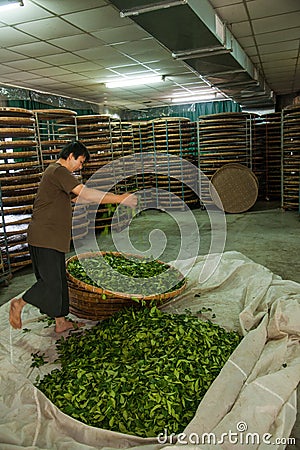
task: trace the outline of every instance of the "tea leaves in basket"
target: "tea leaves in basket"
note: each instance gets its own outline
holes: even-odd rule
[[[92,286],[97,286],[113,292],[122,292],[134,295],[141,295],[146,296],[164,293],[177,290],[184,285],[185,280],[179,271],[167,264],[160,261],[139,258],[132,255],[128,256],[123,254],[111,252],[107,252],[99,256],[79,259],[77,258],[70,261],[67,266],[68,273],[76,279]],[[139,292],[136,291],[138,285]],[[151,277],[151,283],[148,281]]]

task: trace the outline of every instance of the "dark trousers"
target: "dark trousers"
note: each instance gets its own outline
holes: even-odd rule
[[[52,249],[30,246],[29,244],[29,249],[35,275],[37,281],[23,296],[24,301],[39,308],[41,312],[53,318],[66,316],[69,312],[69,301],[67,280],[66,275],[65,254],[56,250]]]

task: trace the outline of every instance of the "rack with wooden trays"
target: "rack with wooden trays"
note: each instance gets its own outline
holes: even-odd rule
[[[155,188],[158,189],[158,193],[156,197],[156,206],[165,208],[166,209],[186,209],[187,205],[190,207],[198,205],[199,200],[198,195],[198,172],[197,167],[184,158],[174,158],[173,154],[155,153],[155,165],[157,169],[155,179]]]
[[[283,110],[283,143],[282,166],[283,170],[282,175],[282,205],[284,209],[299,210],[299,188],[300,166],[300,106],[292,106],[294,107],[289,107]]]
[[[281,136],[282,132],[282,116],[281,112],[276,112],[261,116],[264,122],[265,136],[265,147],[266,187],[266,198],[272,200],[276,200],[281,198],[281,174],[282,144]]]
[[[34,112],[36,121],[38,142],[41,156],[41,162],[43,170],[52,162],[53,162],[58,158],[58,154],[65,145],[77,139],[76,118],[77,114],[75,111],[64,109],[36,109]]]
[[[149,122],[151,133],[151,145],[154,152],[158,153],[162,152],[172,154],[184,159],[194,162],[198,152],[196,137],[196,123],[187,118],[175,117],[166,117],[159,119],[155,119]]]
[[[142,189],[146,189],[143,193],[142,201],[145,207],[154,208],[161,208],[182,209],[184,203],[190,202],[190,206],[198,204],[198,195],[185,184],[185,175],[186,169],[184,164],[180,164],[180,160],[185,160],[195,164],[197,152],[196,125],[187,118],[179,117],[162,117],[164,118],[154,119],[147,122],[136,122],[133,127],[136,145],[135,152],[147,153],[149,152],[153,155],[152,162],[147,159],[147,166],[145,171],[137,176],[137,185]],[[174,171],[174,163],[178,169],[178,180]],[[175,157],[178,157],[176,164],[174,162]],[[154,171],[151,174],[151,165]],[[163,173],[158,172],[159,167]],[[164,194],[162,190],[166,191]]]
[[[151,208],[155,208],[155,200],[153,192],[151,190],[155,185],[155,175],[153,170],[153,173],[149,172],[149,164],[137,159],[141,162],[138,165],[139,169],[136,175],[136,183],[137,189],[141,191],[140,198],[140,204],[143,209]],[[138,121],[132,122],[133,140],[133,150],[136,155],[141,155],[148,152],[153,152],[150,122],[146,120],[142,121]],[[154,164],[150,164],[152,170],[153,165]],[[142,167],[142,170],[139,168]]]
[[[9,254],[11,271],[13,271],[31,263],[28,247],[26,240],[27,229],[33,204],[41,174],[41,162],[38,143],[35,117],[33,111],[28,110],[21,108],[0,108],[0,175],[3,211],[7,238],[7,246]]]
[[[83,204],[75,204],[74,206],[73,204],[72,221],[72,240],[73,242],[80,239],[84,238],[88,233],[89,227],[89,222],[87,210],[87,206]]]
[[[77,120],[78,134],[78,138],[87,148],[90,154],[90,161],[86,163],[82,172],[83,178],[86,181],[96,170],[117,159],[132,153],[132,137],[130,129],[127,124],[123,127],[121,121],[113,118],[109,115],[92,115],[88,116],[78,116]]]
[[[248,166],[253,172],[257,178],[258,182],[258,198],[262,199],[266,199],[266,192],[267,188],[266,183],[267,176],[266,167],[266,133],[264,120],[259,116],[254,114],[250,114],[248,119],[249,123],[250,137],[250,146],[251,150],[250,155],[250,165]]]
[[[108,229],[112,229],[121,230],[127,226],[131,218],[131,210],[128,208],[120,208],[113,204],[89,204],[87,207],[87,217],[89,221],[89,229],[94,229],[100,232],[105,231]],[[109,172],[106,176],[97,178],[97,174],[86,183],[87,187],[91,187],[105,192],[114,191],[111,187],[114,183],[114,182]]]
[[[43,170],[45,170],[50,163],[55,162],[58,158],[59,153],[65,145],[77,139],[77,124],[76,120],[77,114],[75,111],[66,109],[38,109],[34,111],[36,119],[38,134],[38,139]],[[79,217],[74,217],[72,229],[72,239],[75,240],[84,237],[88,232],[88,225],[89,223],[85,206],[78,206],[72,210]],[[76,174],[77,175],[80,179],[80,174]]]
[[[199,168],[209,181],[216,171],[227,164],[239,163],[251,169],[253,160],[253,121],[250,114],[235,112],[230,112],[201,116],[200,115],[198,124],[199,128],[198,134],[199,138],[199,155],[198,162]],[[208,186],[204,183],[205,186],[201,194],[204,202],[211,202]]]
[[[84,182],[87,182],[89,187],[93,187],[106,192],[108,190],[118,194],[136,188],[135,180],[128,177],[131,168],[126,167],[126,161],[121,164],[114,164],[114,162],[133,153],[132,144],[132,128],[130,122],[123,122],[107,114],[98,114],[96,115],[86,115],[77,117],[77,122],[78,138],[87,148],[90,154],[90,161],[85,164],[82,173]],[[95,208],[95,205],[88,205],[88,215],[90,222],[90,227],[95,227],[96,230],[101,231],[112,225],[112,221],[113,211],[111,206],[102,205]],[[119,227],[124,228],[128,223],[130,219],[128,213],[121,214],[117,213],[116,216]],[[98,169],[101,169],[98,174]]]
[[[144,120],[145,121],[135,121],[131,123],[132,127],[133,141],[133,151],[138,153],[147,151],[149,146],[150,146],[151,140],[151,132],[150,125],[148,121]]]
[[[10,258],[8,244],[8,235],[7,237],[5,218],[2,200],[1,181],[0,183],[0,284],[4,283],[8,284],[11,274]]]

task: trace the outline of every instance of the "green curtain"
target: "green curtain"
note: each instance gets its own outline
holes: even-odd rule
[[[74,111],[79,115],[85,115],[94,114],[93,110],[91,109],[86,109],[64,108],[60,108],[54,105],[51,105],[33,100],[29,99],[28,100],[24,99],[25,100],[8,100],[7,102],[7,106],[10,107],[16,107],[25,109],[29,110],[44,109],[70,109]]]
[[[45,103],[38,102],[31,100],[8,100],[7,102],[7,106],[9,107],[13,107],[27,109],[27,110],[40,109],[51,109],[52,107],[51,105],[43,104]]]
[[[78,116],[85,115],[92,115],[96,113],[92,111],[94,110],[88,109],[71,109],[75,111],[76,111]]]
[[[150,108],[140,111],[125,111],[123,119],[128,120],[150,120],[155,118],[172,117],[186,117],[194,121],[198,120],[199,116],[227,112],[240,112],[241,108],[239,104],[230,100],[223,101],[219,101],[189,104]]]
[[[120,115],[122,120],[134,121],[139,120],[150,120],[155,118],[172,117],[186,117],[193,121],[197,121],[200,116],[220,113],[235,112],[241,112],[241,108],[239,104],[230,100],[226,100],[224,101],[219,101],[168,106],[152,108],[138,111],[123,111]],[[31,110],[38,109],[43,109],[60,108],[57,106],[44,103],[31,99],[24,99],[20,100],[7,100],[7,106],[13,107],[17,107]],[[95,112],[90,108],[83,109],[71,108],[66,108],[76,111],[77,115],[86,115],[95,114]]]

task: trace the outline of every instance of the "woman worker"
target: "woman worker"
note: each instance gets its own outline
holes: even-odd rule
[[[78,196],[86,203],[119,203],[134,208],[137,204],[137,198],[134,194],[126,193],[119,195],[103,192],[96,189],[85,187],[72,173],[83,168],[83,164],[89,160],[90,156],[86,147],[78,140],[67,145],[62,149],[56,162],[48,166],[42,177],[34,203],[32,217],[29,225],[27,238],[34,272],[37,280],[34,285],[26,291],[22,298],[12,298],[10,305],[9,320],[12,327],[16,329],[22,328],[21,314],[24,306],[28,303],[37,307],[41,312],[55,319],[55,332],[60,333],[73,328],[75,323],[65,318],[69,312],[69,300],[65,261],[65,255],[70,249],[72,222],[72,209],[71,200],[75,201]]]

